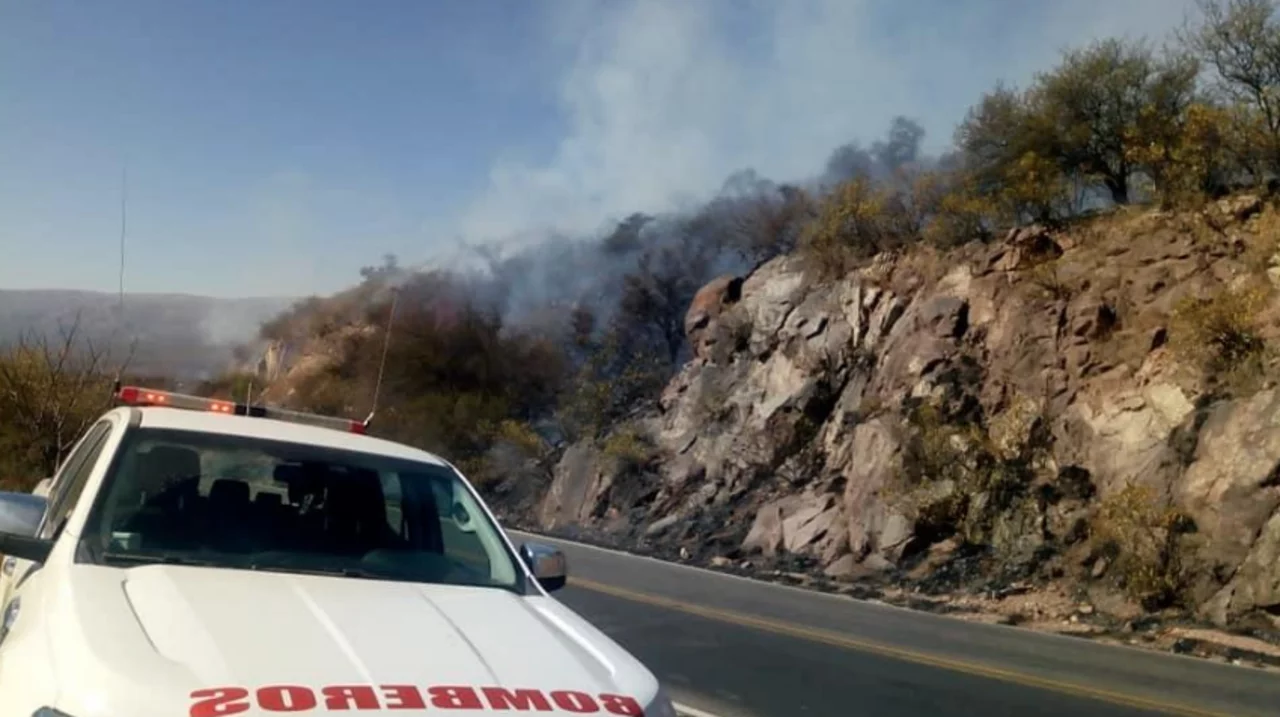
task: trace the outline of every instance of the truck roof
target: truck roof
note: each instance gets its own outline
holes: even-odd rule
[[[445,461],[435,454],[396,442],[375,437],[269,418],[230,415],[158,406],[138,406],[116,410],[137,411],[141,414],[141,425],[147,427],[251,437],[350,450],[446,466]]]

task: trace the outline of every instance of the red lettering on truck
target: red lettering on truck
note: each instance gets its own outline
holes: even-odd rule
[[[591,695],[579,691],[560,690],[551,692],[551,697],[560,708],[566,711],[576,713],[593,713],[599,711],[599,706]]]
[[[364,710],[377,710],[381,708],[378,698],[373,688],[369,686],[330,686],[322,688],[321,692],[324,697],[326,710],[347,710],[351,709]]]
[[[386,701],[386,709],[414,709],[421,710],[426,708],[426,704],[422,694],[418,688],[412,685],[382,685],[381,690]]]
[[[497,687],[485,687],[481,689],[492,710],[545,711],[551,711],[552,707],[546,696],[541,691],[534,689],[521,689],[513,690]]]
[[[232,686],[200,689],[192,692],[189,717],[222,717],[244,713],[254,707],[267,712],[296,712],[366,710],[423,710],[427,709],[472,711],[485,709],[524,712],[549,712],[555,709],[578,714],[605,713],[622,717],[645,717],[642,705],[631,696],[610,693],[594,694],[576,690],[545,690],[494,686],[438,685],[421,687],[414,685],[337,685],[314,688],[295,685],[264,685],[254,689]]]
[[[220,717],[226,715],[233,715],[245,712],[251,707],[248,698],[250,693],[247,689],[235,687],[197,690],[191,694],[191,698],[195,701],[190,708],[189,717]]]
[[[629,696],[613,694],[601,694],[599,698],[602,708],[611,714],[629,717],[643,717],[644,713],[642,707],[637,700]]]
[[[295,685],[286,685],[282,686],[268,686],[259,688],[256,693],[258,705],[262,710],[278,712],[291,712],[308,711],[317,708],[317,699],[314,691],[307,687]]]

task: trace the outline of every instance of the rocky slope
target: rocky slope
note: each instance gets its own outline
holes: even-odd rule
[[[922,249],[879,257],[840,281],[818,281],[802,256],[781,256],[744,277],[722,277],[697,295],[685,325],[696,355],[667,386],[658,409],[565,451],[545,492],[523,503],[499,486],[496,499],[511,522],[636,550],[883,599],[960,611],[1001,613],[1005,622],[1046,623],[1087,633],[1111,632],[1183,649],[1206,644],[1196,622],[1249,634],[1217,652],[1267,654],[1280,612],[1280,390],[1274,387],[1270,346],[1280,329],[1280,304],[1270,289],[1277,214],[1255,197],[1237,197],[1198,213],[1135,211],[1059,232],[1023,227],[995,246],[971,245],[945,254]],[[1197,313],[1186,307],[1217,296]],[[1229,351],[1234,336],[1245,349]]]

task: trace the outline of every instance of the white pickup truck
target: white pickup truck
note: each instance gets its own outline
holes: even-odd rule
[[[197,717],[388,710],[409,714],[521,712],[672,717],[675,709],[648,668],[548,593],[565,585],[565,558],[559,551],[532,543],[515,547],[468,481],[447,461],[418,449],[364,435],[361,423],[124,386],[118,393],[119,403],[85,433],[52,480],[47,495],[0,492],[0,554],[5,554],[0,631],[0,715],[19,717]]]

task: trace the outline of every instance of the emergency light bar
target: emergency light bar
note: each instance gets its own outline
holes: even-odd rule
[[[351,433],[365,434],[367,427],[364,422],[268,407],[251,405],[172,392],[155,390],[134,386],[123,386],[118,389],[116,397],[122,404],[134,406],[163,406],[188,410],[194,410],[233,415],[266,418],[346,431]]]

